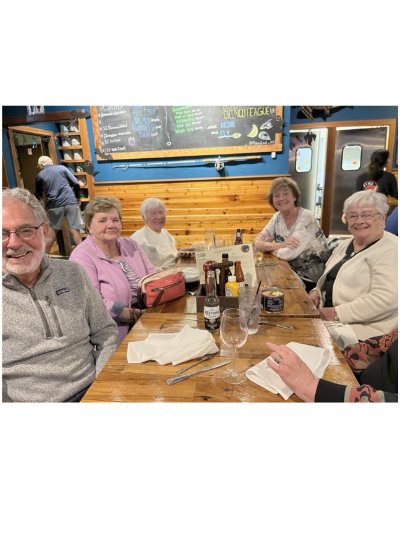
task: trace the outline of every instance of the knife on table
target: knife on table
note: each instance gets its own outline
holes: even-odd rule
[[[195,371],[185,375],[179,376],[166,380],[167,385],[172,385],[177,383],[188,378],[208,371],[214,369],[224,366],[231,363],[233,361],[230,360],[226,361],[220,362],[211,366],[203,368],[203,369]]]
[[[203,356],[202,356],[200,360],[186,367],[180,369],[175,373],[179,374],[183,373],[197,365],[200,364],[200,363],[212,358],[213,356],[213,354],[207,354]]]

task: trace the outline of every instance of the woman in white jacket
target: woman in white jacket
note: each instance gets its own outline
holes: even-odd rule
[[[166,210],[164,204],[157,198],[147,198],[141,203],[140,211],[144,224],[142,228],[132,234],[130,237],[140,244],[153,265],[159,269],[165,270],[174,267],[178,259],[178,252],[174,238],[164,227],[166,220]]]
[[[385,195],[372,190],[356,192],[344,202],[342,221],[347,224],[352,237],[341,242],[336,248],[327,262],[325,270],[314,289],[310,293],[310,298],[319,309],[320,315],[326,322],[329,331],[345,354],[350,365],[356,369],[362,369],[366,367],[390,345],[397,336],[397,254],[398,238],[384,230],[386,215],[389,207]]]

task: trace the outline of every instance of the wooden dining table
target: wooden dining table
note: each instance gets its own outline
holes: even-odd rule
[[[257,281],[261,281],[262,287],[279,287],[284,292],[284,306],[282,311],[274,314],[281,316],[318,318],[319,312],[309,298],[300,279],[293,271],[287,261],[282,260],[271,254],[264,254],[263,262],[256,266]],[[153,313],[195,313],[199,311],[196,301],[196,296],[195,292],[199,292],[199,288],[193,287],[186,293],[185,297],[160,305],[147,311]],[[183,260],[177,265],[183,268],[196,266],[194,260]]]
[[[190,361],[174,366],[170,364],[162,365],[154,361],[136,364],[127,362],[127,348],[129,342],[142,341],[151,333],[171,333],[180,331],[183,326],[204,329],[204,319],[202,314],[174,313],[146,313],[125,338],[83,398],[82,402],[266,402],[284,402],[282,397],[267,390],[247,379],[243,385],[230,385],[223,380],[222,373],[227,366],[197,375],[174,385],[167,385],[166,380],[177,375],[177,370],[189,365]],[[241,371],[245,371],[267,357],[269,353],[265,346],[266,340],[279,344],[286,344],[292,341],[328,349],[332,355],[332,361],[325,371],[324,378],[342,384],[357,384],[351,369],[334,343],[321,319],[276,316],[268,319],[278,324],[292,326],[294,329],[284,329],[271,325],[261,325],[257,333],[248,337],[246,344],[239,351],[236,366]],[[200,363],[194,370],[203,368],[214,363],[233,358],[216,354],[212,359]],[[286,401],[290,403],[302,401],[294,394]],[[221,344],[219,334],[215,332],[214,337],[218,348]]]
[[[244,384],[232,385],[225,382],[222,375],[228,365],[192,377],[173,385],[167,385],[166,380],[177,375],[177,370],[189,365],[191,361],[177,365],[161,365],[153,360],[143,363],[127,363],[128,342],[143,341],[150,333],[169,333],[178,332],[185,326],[204,329],[204,313],[197,312],[196,295],[188,293],[178,299],[147,310],[119,346],[84,396],[81,402],[285,402],[282,397],[269,391],[247,379]],[[260,324],[258,332],[248,337],[235,362],[237,369],[244,372],[270,355],[265,345],[266,340],[280,345],[295,342],[328,349],[331,355],[331,360],[323,377],[328,380],[345,385],[357,385],[356,380],[349,366],[329,334],[315,307],[309,299],[300,280],[287,263],[270,254],[264,254],[263,263],[256,266],[257,277],[263,286],[277,286],[284,291],[284,309],[278,313],[261,312],[260,319],[271,324]],[[225,346],[222,355],[218,353],[209,360],[198,364],[194,370],[201,369],[219,361],[232,360],[231,356],[227,355]],[[214,333],[215,343],[221,348],[220,333]],[[302,402],[294,393],[286,402]],[[180,266],[194,266],[190,261],[182,261]],[[289,325],[292,329],[279,328]]]

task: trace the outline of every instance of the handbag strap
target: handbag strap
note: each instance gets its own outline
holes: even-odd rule
[[[161,299],[165,291],[165,290],[163,287],[159,292],[155,300],[154,301],[152,306],[154,307],[157,306]]]

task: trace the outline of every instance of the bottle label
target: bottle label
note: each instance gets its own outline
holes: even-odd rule
[[[205,326],[208,331],[215,331],[219,329],[220,325],[220,308],[218,307],[204,307],[204,314]]]
[[[233,297],[237,297],[238,295],[239,284],[235,283],[235,285],[228,285],[228,283],[225,287],[225,296]]]
[[[218,307],[204,307],[204,317],[207,319],[211,320],[215,320],[220,317],[220,308]]]

